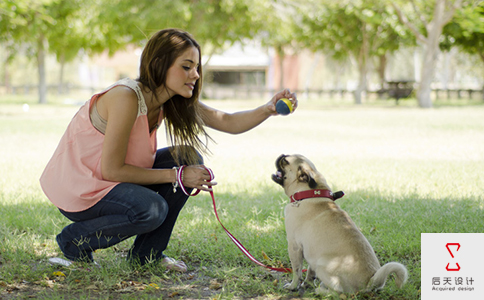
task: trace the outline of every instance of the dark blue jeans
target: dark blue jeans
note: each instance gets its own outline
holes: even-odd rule
[[[174,194],[172,183],[144,186],[128,183],[121,183],[116,186],[94,206],[84,211],[78,212],[67,212],[60,210],[62,214],[75,223],[66,226],[56,238],[61,250],[66,258],[75,261],[93,261],[92,252],[96,250],[110,247],[132,236],[136,236],[134,243],[128,254],[128,260],[132,262],[139,262],[141,265],[164,258],[163,252],[167,247],[173,229],[179,213],[189,198],[179,188]],[[157,150],[154,168],[172,168],[176,164],[168,148]],[[200,155],[200,165],[203,161]]]

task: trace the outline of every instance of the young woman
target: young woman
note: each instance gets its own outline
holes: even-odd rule
[[[202,155],[206,152],[205,141],[209,138],[203,126],[233,134],[242,133],[255,127],[271,116],[276,115],[275,104],[279,98],[289,98],[297,108],[297,98],[288,89],[278,93],[266,104],[252,110],[230,114],[217,110],[199,102],[202,80],[200,45],[187,33],[173,28],[157,32],[148,42],[141,57],[140,74],[138,80],[124,79],[117,82],[102,92],[93,96],[74,116],[40,179],[41,185],[46,195],[72,223],[64,228],[55,238],[65,257],[72,261],[93,261],[92,252],[97,249],[106,248],[132,236],[137,236],[128,255],[128,260],[139,263],[158,262],[167,268],[183,272],[187,270],[185,263],[165,256],[163,252],[167,246],[176,220],[188,197],[181,189],[182,184],[190,194],[191,189],[210,191],[215,184],[203,163]],[[156,132],[163,119],[173,147],[157,149]]]

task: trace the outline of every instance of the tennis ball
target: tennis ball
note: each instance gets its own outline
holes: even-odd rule
[[[290,100],[286,98],[282,98],[276,102],[276,111],[277,113],[282,115],[286,115],[290,114],[293,110],[293,106]]]

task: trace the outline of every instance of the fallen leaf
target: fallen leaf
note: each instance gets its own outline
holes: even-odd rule
[[[159,289],[159,286],[155,283],[151,283],[147,286],[153,287],[151,288]]]
[[[54,286],[55,285],[53,280],[44,280],[46,281],[42,281],[41,284],[42,286],[50,288],[53,288]]]
[[[220,283],[215,279],[211,280],[210,283],[209,288],[213,290],[217,290],[222,288],[222,284]]]
[[[262,254],[263,258],[267,260],[271,261],[273,260],[269,257],[268,256],[262,249]]]
[[[180,294],[178,293],[180,292],[175,291],[175,292],[169,294],[168,297],[172,298]]]
[[[65,277],[66,276],[63,272],[59,271],[56,271],[52,273],[54,274],[52,275],[57,276],[61,276]]]

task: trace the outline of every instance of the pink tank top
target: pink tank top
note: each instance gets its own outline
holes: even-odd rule
[[[95,95],[81,107],[68,126],[58,146],[40,178],[40,183],[45,194],[53,204],[65,211],[73,212],[86,210],[94,205],[104,197],[118,182],[104,180],[101,171],[101,158],[104,135],[94,128],[90,119],[90,109],[99,97],[114,87],[121,85],[127,86],[136,92],[138,100],[138,115],[130,135],[125,164],[146,168],[152,168],[154,163],[157,148],[156,129],[150,133],[147,115],[147,108],[144,98],[136,81],[127,78],[117,82],[102,92]],[[159,124],[162,120],[162,112],[160,112]]]

